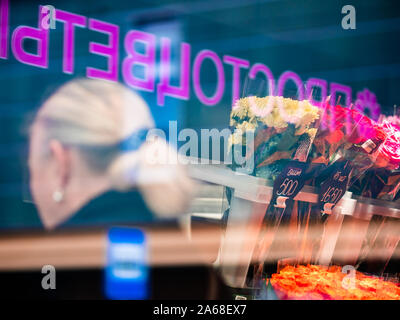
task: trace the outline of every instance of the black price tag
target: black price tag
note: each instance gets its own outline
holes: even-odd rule
[[[334,207],[343,196],[347,190],[349,180],[349,176],[351,172],[352,168],[349,161],[338,161],[332,164],[333,168],[331,175],[321,184],[320,190],[318,198],[318,205],[320,209],[322,214],[331,214]]]
[[[289,207],[293,203],[294,199],[299,192],[303,187],[307,179],[309,179],[309,175],[307,171],[308,165],[307,163],[294,160],[291,160],[284,169],[274,181],[273,192],[273,196],[271,201],[271,205],[275,207],[284,209]]]

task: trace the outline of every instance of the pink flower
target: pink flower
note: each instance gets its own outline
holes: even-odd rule
[[[386,139],[380,147],[378,151],[378,157],[381,163],[386,163],[392,167],[397,168],[400,163],[400,128],[398,125],[384,121],[380,126],[382,130],[386,133]]]

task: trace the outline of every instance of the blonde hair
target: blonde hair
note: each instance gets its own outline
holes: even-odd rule
[[[158,215],[167,216],[185,212],[192,194],[193,186],[185,171],[177,162],[173,163],[167,159],[177,159],[176,152],[163,139],[159,138],[144,142],[138,150],[129,151],[120,149],[121,142],[132,134],[142,129],[150,129],[154,127],[154,122],[147,105],[141,97],[121,84],[91,79],[78,79],[67,83],[58,89],[41,107],[35,121],[44,123],[47,140],[54,139],[65,145],[76,147],[86,160],[90,168],[99,172],[106,173],[113,189],[124,191],[137,187],[142,194],[149,208]]]

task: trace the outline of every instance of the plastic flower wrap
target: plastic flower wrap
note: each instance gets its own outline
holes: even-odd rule
[[[379,123],[383,123],[386,122],[396,126],[400,127],[400,114],[399,110],[395,108],[394,111],[394,115],[392,116],[388,116],[381,114],[378,121]],[[397,116],[396,114],[397,111]]]
[[[324,111],[322,115],[320,129],[315,138],[313,143],[313,147],[310,156],[312,163],[322,163],[327,165],[333,161],[340,148],[344,146],[346,115],[345,110],[339,106],[331,107],[327,102],[324,107]]]
[[[247,157],[254,156],[254,169],[251,174],[267,179],[275,179],[277,175],[281,172],[287,162],[292,159],[301,142],[307,139],[313,140],[317,131],[315,127],[320,114],[319,108],[312,105],[306,100],[300,101],[287,98],[272,96],[265,97],[248,97],[240,99],[236,102],[232,110],[230,124],[235,130],[229,140],[230,146],[239,145],[245,146],[247,142],[245,133],[249,131],[253,131],[255,135],[254,144],[251,148]]]
[[[321,120],[320,130],[314,140],[313,147],[310,157],[312,162],[317,163],[323,163],[327,165],[333,162],[340,157],[353,155],[347,151],[359,146],[358,151],[362,148],[369,154],[379,146],[385,139],[385,134],[382,129],[366,116],[354,109],[338,106],[332,106],[327,103],[324,106],[324,111]]]
[[[379,151],[382,145],[387,139],[387,133],[377,124],[369,118],[354,110],[350,110],[351,120],[358,124],[356,129],[347,137],[348,143],[345,147],[344,155],[344,159],[351,162],[353,168],[351,184],[362,175],[370,168],[378,166],[377,161],[379,158]]]
[[[385,120],[379,125],[386,135],[386,139],[377,150],[375,154],[375,158],[374,167],[372,168],[356,182],[352,190],[355,193],[364,197],[376,198],[378,199],[391,201],[399,199],[400,193],[400,170],[398,169],[400,165],[400,126],[397,125],[398,121],[392,123]],[[389,117],[393,119],[394,117]]]
[[[366,275],[357,271],[353,280],[353,282],[349,281],[348,276],[342,272],[342,268],[338,266],[324,267],[316,265],[308,265],[306,266],[301,265],[297,266],[286,266],[278,273],[272,275],[270,281],[277,294],[280,299],[306,300],[400,300],[400,288],[398,284],[380,279],[376,277]]]
[[[312,150],[310,154],[310,161],[313,163],[320,163],[329,166],[336,162],[336,166],[340,163],[347,163],[351,162],[351,184],[375,164],[378,158],[377,153],[381,144],[386,140],[387,133],[377,124],[369,118],[358,111],[353,109],[339,106],[332,106],[325,102],[320,128],[314,140]],[[319,180],[323,181],[329,173],[330,166],[320,174]]]

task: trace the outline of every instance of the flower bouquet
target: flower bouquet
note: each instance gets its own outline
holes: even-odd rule
[[[340,164],[344,164],[351,161],[352,170],[350,180],[352,182],[369,168],[373,166],[377,158],[376,153],[380,145],[386,140],[386,134],[382,128],[376,124],[370,119],[356,110],[339,106],[331,106],[326,102],[320,128],[314,141],[310,157],[311,163],[321,163],[329,167],[321,173],[317,182],[317,185],[326,178],[332,168]],[[336,162],[335,166],[331,165]]]
[[[386,138],[384,142],[378,149],[376,153],[374,167],[370,169],[367,173],[358,179],[351,191],[356,194],[365,197],[390,201],[397,201],[400,197],[400,172],[399,168],[400,164],[400,127],[398,124],[400,121],[397,117],[389,117],[393,123],[385,119],[379,124],[380,128],[385,132]]]
[[[284,168],[288,161],[294,158],[300,146],[308,146],[314,138],[317,131],[316,127],[320,114],[319,108],[312,105],[306,100],[301,101],[276,96],[258,97],[253,96],[240,99],[234,104],[231,114],[230,125],[233,127],[234,131],[229,140],[229,148],[234,154],[236,145],[238,150],[244,150],[240,147],[247,147],[246,159],[252,158],[254,162],[252,170],[248,173],[265,179],[274,180]],[[246,138],[249,132],[254,133],[254,139],[251,146]],[[236,169],[241,166],[233,161],[232,168]],[[302,151],[306,155],[308,150]]]

